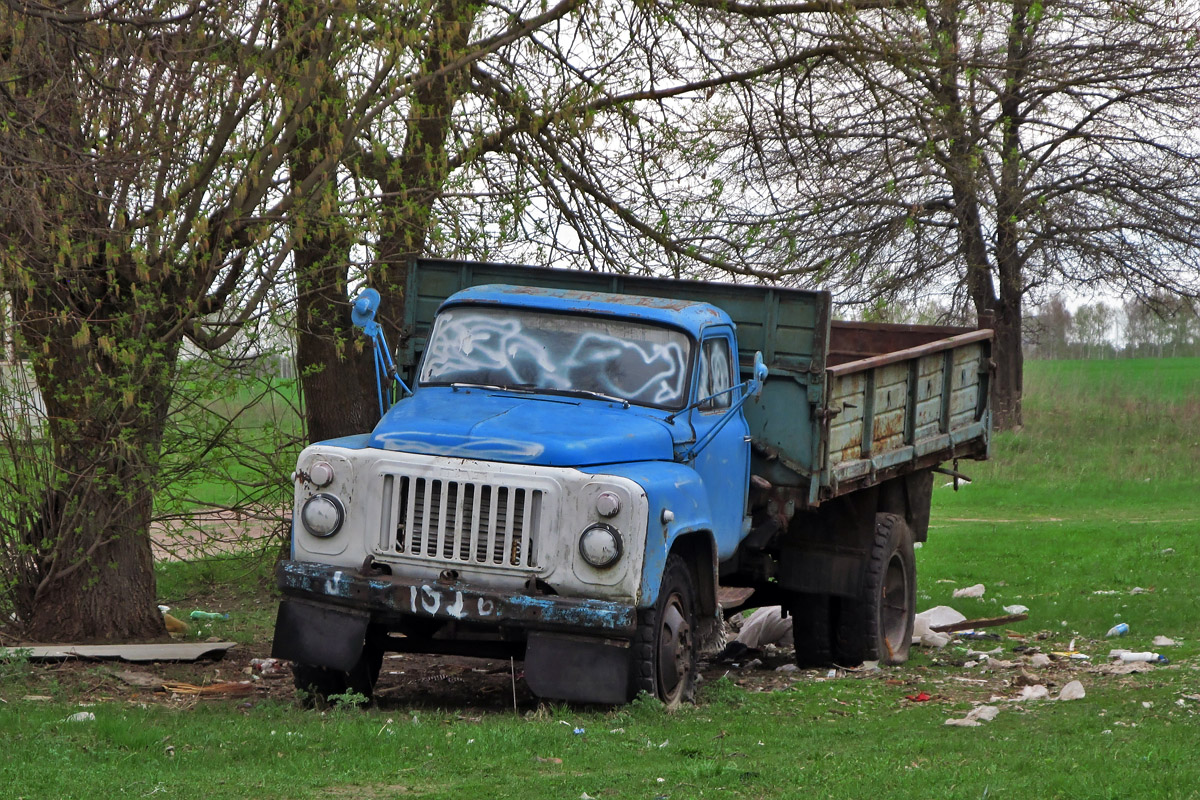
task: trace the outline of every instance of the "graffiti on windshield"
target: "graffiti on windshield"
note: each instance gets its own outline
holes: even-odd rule
[[[451,308],[439,313],[427,348],[420,377],[422,383],[470,383],[558,391],[590,391],[621,398],[637,404],[665,407],[680,407],[685,399],[689,341],[684,333],[669,328],[618,320],[504,309]]]

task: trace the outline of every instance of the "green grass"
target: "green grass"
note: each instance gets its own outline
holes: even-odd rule
[[[46,703],[21,699],[34,687],[53,686],[52,674],[16,661],[0,667],[0,797],[405,798],[676,798],[1063,798],[1200,798],[1200,703],[1186,697],[1200,694],[1200,609],[1194,584],[1200,572],[1200,490],[1200,360],[1029,364],[1025,430],[997,437],[993,462],[962,465],[977,481],[959,492],[938,488],[929,541],[919,552],[921,607],[949,603],[970,616],[997,616],[1004,604],[1028,605],[1031,619],[1011,627],[1034,637],[1046,651],[1074,645],[1101,663],[1115,642],[1102,637],[1114,621],[1127,621],[1132,630],[1119,646],[1145,650],[1156,633],[1178,639],[1170,664],[1131,676],[1052,673],[1058,685],[1077,676],[1088,695],[1075,702],[1001,703],[1000,717],[980,728],[948,728],[943,721],[988,698],[998,684],[982,667],[952,666],[967,657],[963,647],[916,653],[908,665],[873,676],[824,679],[808,673],[783,691],[751,693],[725,680],[705,685],[699,704],[668,715],[650,701],[609,712],[552,706],[528,716],[405,709],[311,712],[275,702],[209,702],[189,709],[101,702],[94,722],[66,722],[79,708],[65,690]],[[234,561],[170,566],[159,574],[162,593],[177,603],[218,602],[226,591],[231,610],[244,606],[263,574],[242,571]],[[981,600],[951,599],[953,588],[980,582],[988,587]],[[903,696],[923,689],[936,696],[931,703],[907,704]]]

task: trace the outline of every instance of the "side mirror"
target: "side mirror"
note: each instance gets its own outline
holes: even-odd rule
[[[760,397],[769,373],[767,366],[765,365],[761,351],[755,353],[753,372],[753,379],[755,383],[752,393],[753,398],[757,401]]]
[[[366,335],[374,336],[378,327],[374,320],[375,315],[381,301],[379,292],[371,287],[362,291],[353,303],[351,315],[353,324],[363,330]]]

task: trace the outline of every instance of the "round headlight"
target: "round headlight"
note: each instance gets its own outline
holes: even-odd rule
[[[331,536],[339,530],[343,523],[345,515],[344,507],[339,498],[331,494],[319,493],[308,499],[304,504],[301,511],[301,520],[306,530],[313,535],[319,537],[326,537]]]
[[[620,534],[610,526],[604,525],[593,525],[585,530],[580,538],[579,545],[580,552],[585,561],[593,567],[602,568],[610,566],[618,560],[622,553],[622,542]]]

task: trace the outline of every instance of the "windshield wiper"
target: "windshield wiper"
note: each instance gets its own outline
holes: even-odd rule
[[[631,404],[629,400],[593,390],[570,388],[564,389],[546,389],[547,393],[561,394],[572,396],[584,396],[620,404],[625,408],[629,408]]]
[[[536,391],[536,387],[532,384],[501,385],[465,382],[453,382],[448,385],[453,389],[468,388],[475,388],[500,391],[510,391],[522,393],[532,393]]]

